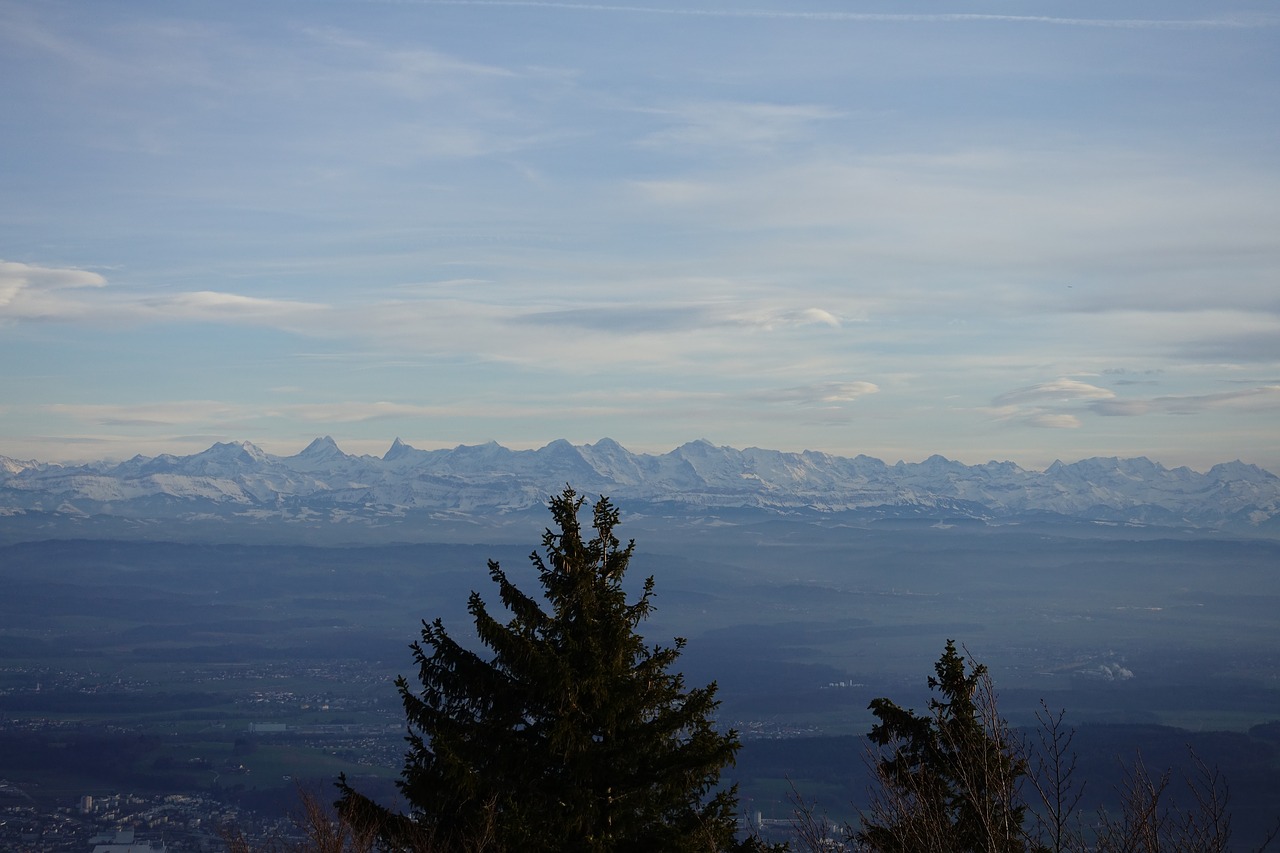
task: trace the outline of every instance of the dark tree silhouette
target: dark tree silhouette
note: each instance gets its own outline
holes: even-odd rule
[[[995,696],[986,667],[962,656],[950,639],[927,684],[939,695],[928,701],[928,713],[918,714],[885,698],[874,699],[869,706],[878,720],[869,737],[880,750],[872,763],[879,786],[860,829],[850,834],[862,849],[899,853],[915,851],[946,851],[952,853],[1011,853],[1025,849],[1023,829],[1025,810],[1017,788],[1026,768],[1019,744],[997,712]]]
[[[639,599],[630,602],[621,585],[635,543],[622,546],[614,534],[620,515],[605,497],[594,504],[589,538],[584,538],[578,515],[586,500],[569,488],[549,502],[555,526],[543,534],[543,554],[530,557],[543,591],[537,599],[517,588],[494,561],[488,570],[510,619],[502,622],[474,591],[467,604],[484,654],[455,643],[440,620],[423,624],[421,640],[412,645],[420,686],[397,680],[411,732],[399,789],[410,810],[398,814],[362,796],[341,779],[338,811],[357,829],[375,829],[385,845],[400,849],[560,851],[716,851],[734,847],[736,789],[716,791],[721,769],[733,761],[739,742],[735,733],[720,734],[712,725],[716,687],[686,688],[681,674],[671,671],[685,642],[677,637],[672,646],[649,646],[635,629],[652,610],[653,578],[646,579]]]

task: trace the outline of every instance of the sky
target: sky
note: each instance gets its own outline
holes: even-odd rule
[[[328,434],[347,452],[383,454],[396,436],[420,449],[497,441],[514,449],[611,437],[635,452],[665,452],[687,441],[917,461],[936,453],[971,464],[1006,459],[1032,469],[1093,456],[1141,456],[1198,469],[1238,458],[1280,473],[1280,9],[1272,2],[723,0],[614,2],[289,0],[0,2],[0,456],[60,462],[201,451],[216,441],[248,441],[285,456]]]

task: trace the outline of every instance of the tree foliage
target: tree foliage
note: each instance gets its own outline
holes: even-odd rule
[[[595,503],[587,537],[578,518],[585,500],[569,488],[549,502],[555,528],[543,533],[543,553],[530,556],[543,592],[537,598],[516,587],[495,561],[487,567],[509,619],[498,618],[478,593],[471,593],[468,607],[483,654],[456,643],[440,620],[423,623],[421,640],[412,645],[419,685],[397,679],[409,727],[407,754],[398,787],[410,811],[397,814],[359,794],[341,779],[340,813],[356,827],[376,827],[383,843],[397,849],[563,851],[715,851],[733,846],[736,791],[715,791],[721,769],[732,762],[739,743],[735,732],[719,733],[713,726],[716,686],[686,688],[682,674],[672,671],[685,642],[678,637],[671,646],[648,645],[636,629],[652,610],[653,578],[645,580],[640,598],[630,602],[621,584],[635,544],[621,545],[614,532],[619,522],[618,510],[604,497]]]
[[[874,699],[869,706],[879,722],[871,729],[870,740],[880,749],[872,764],[880,788],[853,839],[865,849],[893,853],[944,851],[948,853],[1007,853],[1025,850],[1022,826],[1026,810],[1017,790],[1026,768],[1018,743],[997,711],[994,693],[986,667],[962,656],[950,639],[927,684],[938,695],[929,699],[927,713],[918,714],[885,698]]]
[[[1183,777],[1187,798],[1180,803],[1170,795],[1171,770],[1152,776],[1138,754],[1117,791],[1119,812],[1100,810],[1087,827],[1080,810],[1085,784],[1075,778],[1074,730],[1064,725],[1064,712],[1053,713],[1043,702],[1034,738],[1018,737],[999,715],[994,688],[986,667],[959,653],[950,639],[927,684],[936,692],[922,715],[882,697],[869,705],[878,721],[868,736],[875,749],[870,760],[876,786],[859,828],[846,827],[846,838],[856,849],[884,853],[1189,853],[1211,853],[1232,849],[1228,786],[1220,772],[1191,753],[1194,770]],[[1279,822],[1257,850],[1265,850],[1280,832]],[[828,846],[810,843],[800,849],[817,851]],[[1032,797],[1024,799],[1024,781]]]

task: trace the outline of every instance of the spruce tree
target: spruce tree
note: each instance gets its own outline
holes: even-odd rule
[[[721,734],[712,726],[716,687],[686,688],[682,674],[672,671],[685,642],[678,637],[671,646],[648,645],[636,630],[652,609],[653,577],[648,578],[638,599],[630,602],[621,585],[635,542],[622,546],[614,534],[619,511],[603,497],[593,507],[590,538],[584,539],[578,513],[586,500],[569,488],[549,502],[556,529],[543,533],[543,553],[530,556],[543,591],[537,598],[518,589],[494,561],[487,567],[509,619],[497,618],[477,592],[467,603],[483,653],[455,643],[440,620],[423,624],[421,640],[412,645],[420,686],[397,679],[409,726],[408,748],[398,788],[410,808],[407,814],[392,813],[340,782],[339,811],[357,827],[376,827],[384,842],[395,849],[541,851],[712,851],[732,848],[736,791],[715,791],[721,769],[732,762],[739,743],[735,732]]]
[[[939,695],[928,700],[928,713],[918,714],[885,698],[873,699],[869,706],[878,721],[868,737],[881,750],[873,766],[880,790],[874,793],[870,812],[863,817],[861,830],[849,833],[862,849],[892,853],[943,851],[947,853],[1012,853],[1026,849],[1023,825],[1026,810],[1017,790],[1026,768],[1020,745],[997,712],[995,695],[986,667],[958,654],[954,641],[949,640],[927,685]]]

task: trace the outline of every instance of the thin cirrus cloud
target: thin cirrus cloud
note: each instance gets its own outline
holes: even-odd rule
[[[545,368],[580,370],[591,362],[624,362],[687,361],[696,353],[722,350],[715,337],[679,337],[663,348],[624,346],[627,337],[640,341],[649,336],[679,336],[692,330],[744,329],[767,333],[810,327],[839,329],[842,319],[826,309],[734,304],[646,306],[629,305],[523,312],[512,307],[463,298],[366,301],[337,309],[325,303],[260,297],[217,291],[192,291],[149,296],[130,288],[116,292],[102,275],[75,269],[59,269],[8,263],[0,271],[0,317],[15,320],[63,320],[113,329],[135,324],[204,323],[280,329],[316,338],[345,339],[352,342],[393,341],[404,350],[503,361],[535,361]],[[586,343],[569,340],[549,349],[541,335],[511,333],[521,327],[573,328],[615,339],[617,344],[604,353],[593,347],[589,361],[584,361]]]
[[[778,328],[790,327],[821,326],[837,329],[841,327],[841,319],[832,312],[819,308],[808,308],[796,310],[783,309],[775,310],[766,310],[761,312],[735,316],[734,320],[737,324],[756,327],[768,331]]]
[[[1080,419],[1074,415],[1067,413],[1059,413],[1039,412],[1027,416],[1022,420],[1025,424],[1032,427],[1048,429],[1078,429],[1083,425]]]
[[[269,299],[215,291],[198,291],[177,294],[172,296],[139,300],[136,304],[141,311],[154,314],[158,319],[212,321],[276,324],[281,322],[300,319],[300,315],[310,314],[327,310],[326,305],[290,300]]]
[[[721,9],[690,7],[660,7],[639,5],[556,2],[549,0],[408,0],[421,5],[500,7],[647,15],[720,18],[798,20],[829,22],[910,24],[967,23],[1003,23],[1098,28],[1140,29],[1232,29],[1280,26],[1280,16],[1266,13],[1238,14],[1187,19],[1113,18],[1080,18],[1048,16],[968,13],[876,13],[825,11],[749,9]],[[402,3],[406,0],[379,0]]]
[[[447,413],[451,410],[446,406],[420,405],[379,401],[375,402],[346,402],[330,404],[296,404],[272,410],[269,414],[288,418],[294,418],[310,423],[359,423],[395,419],[422,419]]]
[[[542,311],[519,314],[511,318],[510,322],[517,325],[550,326],[563,326],[620,333],[679,332],[708,326],[715,322],[714,311],[708,306],[609,306],[601,307]]]
[[[1176,304],[1164,306],[1156,284],[1151,284],[1150,306],[1141,311],[1124,304],[1089,319],[1093,339],[1123,341],[1128,346],[1166,354],[1190,362],[1244,363],[1273,362],[1280,358],[1280,310],[1264,303],[1249,307],[1230,285],[1201,287],[1201,291],[1213,291],[1221,295],[1219,307],[1185,308]]]
[[[1206,460],[1231,432],[1251,460],[1275,465],[1273,377],[1280,362],[1280,215],[1270,43],[1280,20],[1265,0],[1246,0],[1229,11],[1122,2],[1085,9],[939,9],[915,2],[863,13],[854,4],[515,0],[336,0],[293,14],[282,6],[92,7],[72,17],[35,2],[0,3],[0,72],[10,96],[5,152],[15,177],[0,195],[0,350],[23,369],[0,379],[0,434],[28,441],[97,422],[139,442],[159,431],[283,442],[332,422],[339,441],[421,433],[397,422],[427,421],[435,439],[524,443],[604,435],[643,446],[701,435],[718,442],[911,455],[1004,456],[1031,464],[1071,453],[1168,453],[1170,461]],[[69,408],[38,418],[40,404],[111,403],[117,408]],[[168,395],[222,398],[226,403],[166,402]]]
[[[748,327],[769,331],[779,328],[819,325],[839,329],[841,319],[831,312],[820,308],[790,309],[764,308],[747,308],[719,305],[657,306],[620,305],[613,306],[533,312],[515,315],[510,322],[518,325],[567,326],[605,332],[609,334],[672,333],[711,327]]]
[[[670,149],[687,152],[688,147],[711,148],[720,152],[737,149],[768,152],[785,143],[792,143],[810,136],[816,123],[842,118],[841,112],[819,105],[802,105],[720,101],[691,103],[665,108],[642,110],[668,125],[639,139],[635,144],[643,148]]]
[[[835,405],[853,402],[867,395],[878,393],[880,389],[875,383],[864,381],[817,383],[809,385],[762,391],[749,395],[752,400],[765,403],[789,403],[805,405]]]
[[[888,263],[916,266],[948,262],[971,268],[1008,270],[1021,274],[1051,265],[1058,277],[1082,281],[1143,275],[1151,278],[1141,286],[1054,294],[1064,309],[1091,311],[1137,306],[1195,309],[1234,303],[1248,308],[1277,307],[1273,290],[1262,285],[1275,273],[1268,261],[1280,247],[1280,211],[1274,202],[1280,187],[1273,178],[1223,164],[1198,164],[1167,156],[1159,163],[1138,161],[1129,153],[1098,145],[1075,144],[1068,152],[1000,147],[895,154],[852,152],[838,158],[821,155],[743,173],[711,171],[636,180],[630,186],[637,203],[703,231],[746,232],[753,237],[741,256],[756,261],[765,249],[780,260],[791,260],[796,228],[841,234],[836,246],[872,269]],[[1202,269],[1207,265],[1229,267],[1234,273],[1206,293]]]
[[[436,404],[351,400],[329,403],[300,403],[266,406],[211,400],[187,400],[124,404],[49,404],[39,407],[44,411],[77,421],[110,427],[180,427],[193,424],[213,424],[231,427],[263,419],[281,419],[312,424],[334,423],[355,424],[392,420],[419,421],[448,416],[500,416],[543,417],[565,413],[631,413],[663,403],[736,399],[748,405],[785,404],[808,406],[838,406],[880,391],[876,384],[864,381],[818,383],[737,394],[681,392],[667,389],[630,390],[623,388],[605,394],[577,395],[552,405],[542,400],[505,399],[498,401],[449,401]]]
[[[205,400],[184,400],[129,404],[52,404],[41,407],[46,411],[78,421],[105,426],[159,426],[176,427],[192,424],[230,424],[245,423],[262,417],[295,419],[311,423],[356,423],[397,418],[424,418],[448,411],[447,407],[402,404],[389,402],[347,402],[328,404],[295,404],[273,407],[254,406],[241,403]]]
[[[136,289],[111,287],[103,275],[79,269],[44,267],[9,262],[0,267],[0,316],[15,320],[64,321],[113,328],[138,324],[204,323],[267,327],[319,338],[356,342],[394,341],[409,351],[538,364],[545,368],[578,372],[603,363],[688,363],[689,358],[731,358],[725,338],[716,338],[713,333],[737,330],[771,333],[809,328],[839,330],[843,320],[833,312],[820,307],[794,308],[721,300],[710,304],[650,306],[628,304],[575,309],[532,311],[468,299],[373,300],[344,306],[341,311],[321,302],[267,298],[210,290],[149,295]],[[522,326],[571,328],[617,339],[658,335],[670,338],[671,344],[658,349],[615,346],[603,352],[587,341],[547,339],[544,335],[510,333]],[[705,331],[708,335],[688,337],[690,331]]]
[[[1148,398],[1117,398],[1114,392],[1076,380],[1064,378],[1011,391],[993,400],[993,411],[1001,420],[1013,420],[1032,427],[1052,429],[1077,429],[1084,425],[1079,416],[1062,408],[1076,404],[1079,411],[1103,417],[1124,418],[1157,415],[1196,415],[1214,411],[1231,411],[1239,413],[1261,413],[1280,409],[1280,384],[1265,384],[1218,393],[1191,395],[1165,395]]]
[[[106,426],[174,426],[209,423],[222,423],[239,421],[254,413],[251,408],[239,404],[208,400],[182,400],[131,404],[48,404],[40,407],[45,411],[79,421]]]
[[[501,66],[463,60],[449,54],[429,49],[407,49],[387,50],[384,46],[363,38],[356,38],[348,32],[334,27],[305,27],[302,33],[317,43],[354,54],[360,65],[369,64],[378,68],[377,72],[364,72],[361,77],[372,77],[379,87],[389,87],[414,96],[430,95],[434,96],[453,89],[454,81],[461,79],[513,78],[519,75]]]
[[[318,303],[256,297],[217,291],[194,291],[152,296],[110,288],[108,279],[99,273],[81,269],[40,266],[0,260],[0,319],[52,322],[61,321],[88,322],[97,325],[113,325],[121,323],[212,322],[289,327],[297,325],[328,310],[328,306]]]
[[[1280,384],[1269,384],[1250,388],[1204,395],[1171,395],[1139,400],[1099,400],[1090,404],[1089,409],[1098,415],[1117,417],[1128,417],[1152,414],[1197,414],[1211,410],[1224,409],[1259,411],[1280,409]]]
[[[767,333],[810,327],[839,330],[842,319],[824,308],[791,308],[733,303],[657,306],[627,305],[539,311],[528,311],[487,301],[449,299],[369,300],[336,308],[326,303],[256,297],[217,291],[193,291],[151,296],[129,289],[113,292],[102,275],[71,269],[30,268],[20,264],[8,264],[6,304],[18,306],[7,315],[15,320],[72,321],[112,328],[137,324],[203,323],[265,327],[330,340],[345,340],[358,346],[374,342],[394,342],[406,352],[539,364],[543,368],[576,372],[606,363],[675,363],[716,352],[728,359],[724,335],[718,338],[712,333],[745,330]],[[619,345],[602,352],[590,339],[603,336],[620,342],[632,336],[638,340],[656,335],[670,339],[670,345],[640,349]],[[556,340],[537,332],[540,327],[568,328],[597,334]],[[96,291],[89,295],[56,295],[62,289],[91,287]],[[707,335],[687,336],[697,329]]]

